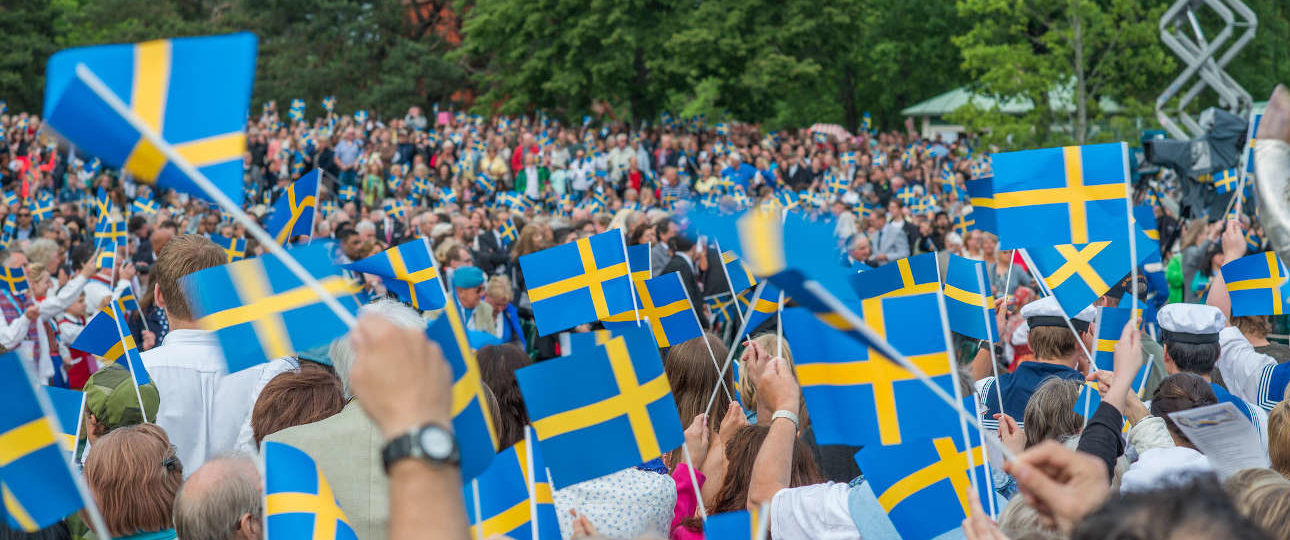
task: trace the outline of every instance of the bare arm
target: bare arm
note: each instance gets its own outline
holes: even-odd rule
[[[1246,248],[1242,229],[1239,221],[1228,221],[1228,226],[1222,234],[1222,243],[1224,260],[1223,264],[1231,262],[1244,256]],[[1211,277],[1210,288],[1206,301],[1208,305],[1215,307],[1222,311],[1230,327],[1231,323],[1231,313],[1230,298],[1221,270]]]
[[[794,444],[797,436],[797,426],[788,419],[771,420],[769,431],[755,459],[747,500],[748,509],[758,508],[765,503],[769,503],[775,494],[790,485]],[[786,361],[781,358],[773,358],[762,367],[757,386],[760,393],[759,400],[765,400],[775,410],[798,411],[800,390]]]

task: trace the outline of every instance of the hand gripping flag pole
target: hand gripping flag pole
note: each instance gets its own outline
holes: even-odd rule
[[[218,204],[222,207],[272,254],[280,258],[286,268],[312,290],[329,309],[350,328],[357,324],[356,318],[341,305],[332,294],[262,228],[202,173],[163,139],[133,111],[84,64],[80,62],[75,69],[76,76],[155,147],[172,163]]]

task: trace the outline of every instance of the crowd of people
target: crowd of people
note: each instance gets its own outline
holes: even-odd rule
[[[764,132],[755,125],[672,119],[630,126],[609,114],[574,125],[540,115],[491,118],[413,107],[402,117],[283,113],[271,102],[247,122],[244,164],[247,211],[262,221],[291,184],[315,168],[324,174],[311,241],[334,241],[337,264],[357,261],[413,239],[426,238],[471,333],[501,449],[522,441],[528,417],[514,371],[563,353],[558,335],[539,336],[518,257],[617,228],[630,245],[649,244],[652,275],[678,272],[692,299],[732,294],[721,249],[691,226],[692,211],[733,213],[757,206],[799,211],[833,223],[838,265],[860,273],[920,253],[955,254],[984,262],[998,303],[999,344],[956,337],[964,384],[1001,441],[1016,457],[994,470],[1002,508],[996,523],[977,500],[960,533],[970,538],[1290,538],[1290,405],[1260,399],[1259,375],[1290,357],[1290,346],[1269,340],[1281,318],[1231,316],[1220,265],[1247,254],[1253,222],[1183,216],[1163,178],[1143,179],[1136,196],[1155,210],[1169,290],[1157,294],[1162,344],[1127,327],[1110,372],[1091,370],[1079,345],[1093,346],[1086,312],[1074,318],[1075,330],[1050,324],[1056,309],[1012,251],[1000,250],[993,234],[974,228],[966,181],[989,173],[988,150],[962,141],[925,140],[915,133],[823,129]],[[201,199],[140,184],[59,143],[32,114],[0,116],[4,267],[24,268],[30,290],[0,297],[0,345],[19,354],[43,383],[86,393],[82,449],[75,458],[109,531],[90,531],[77,517],[38,534],[45,537],[214,540],[263,538],[264,490],[255,457],[264,441],[283,441],[308,453],[318,464],[359,539],[468,538],[467,510],[457,469],[410,458],[382,466],[381,451],[387,441],[427,423],[451,425],[452,372],[424,334],[427,315],[389,297],[377,276],[354,274],[377,299],[361,307],[357,329],[327,345],[229,374],[217,338],[197,323],[181,278],[237,258],[214,240],[245,239],[248,258],[266,252],[241,226]],[[658,460],[553,492],[564,538],[703,538],[705,514],[767,508],[772,538],[891,538],[895,533],[853,458],[857,448],[815,443],[788,343],[772,317],[735,340],[732,321],[696,299],[692,306],[709,334],[662,350],[663,365],[684,426],[688,460],[671,448]],[[1241,404],[1266,445],[1272,466],[1221,477],[1167,414],[1223,401]],[[138,294],[140,308],[128,320],[152,382],[137,388],[126,369],[69,347],[88,320],[128,286]],[[104,210],[126,221],[128,242],[109,268],[95,265],[94,217]],[[740,366],[737,400],[717,393],[715,407],[705,408],[714,387],[736,387],[733,373],[713,370],[708,347],[719,358],[735,346]],[[1085,379],[1100,386],[1102,404],[1085,419],[1073,406]],[[1142,399],[1129,383],[1144,361],[1158,365]],[[1126,278],[1097,304],[1114,306],[1129,288]]]

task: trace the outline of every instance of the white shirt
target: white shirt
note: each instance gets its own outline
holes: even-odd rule
[[[241,388],[246,387],[247,383],[252,383],[251,407],[240,425],[233,449],[236,452],[251,455],[258,455],[258,446],[255,440],[251,420],[254,405],[265,386],[274,378],[280,374],[298,369],[298,361],[292,357],[278,358],[228,375],[221,384],[225,387],[234,388]],[[220,421],[235,421],[236,417],[220,417]],[[217,431],[223,431],[228,426],[216,425]]]
[[[531,199],[538,199],[540,195],[539,177],[537,167],[532,165],[525,167],[524,172],[526,179],[525,195]]]
[[[54,365],[51,356],[51,352],[58,352],[66,360],[70,359],[60,351],[50,351],[47,333],[46,321],[55,321],[55,317],[62,314],[79,296],[87,280],[79,274],[54,294],[49,295],[39,303],[40,314],[37,320],[37,340],[34,345],[33,358],[37,358],[37,362],[39,380],[46,381],[54,375],[54,371],[63,367]],[[60,345],[67,337],[60,337]]]
[[[631,468],[553,491],[553,498],[562,535],[567,539],[572,533],[572,517],[569,510],[574,509],[588,518],[603,537],[629,539],[649,535],[667,539],[676,501],[676,484],[670,476]]]
[[[87,319],[92,319],[95,314],[99,311],[99,306],[103,299],[118,294],[129,284],[129,280],[118,280],[115,287],[109,287],[108,284],[96,279],[89,279],[85,284],[83,290],[85,294],[86,308],[86,315]]]
[[[773,495],[770,506],[770,536],[776,539],[789,540],[807,539],[832,540],[859,540],[860,534],[851,515],[849,505],[849,488],[848,484],[828,482],[828,483],[782,489]]]
[[[1127,493],[1137,491],[1146,491],[1176,484],[1186,477],[1185,473],[1208,472],[1214,470],[1205,455],[1193,449],[1184,447],[1151,448],[1141,454],[1138,460],[1131,465],[1128,471],[1123,474],[1121,482],[1121,493]]]
[[[1216,363],[1222,375],[1225,385],[1232,394],[1245,401],[1256,405],[1265,411],[1269,411],[1277,404],[1267,399],[1266,379],[1271,375],[1271,371],[1277,364],[1276,360],[1270,356],[1257,352],[1236,326],[1228,326],[1219,332],[1220,356]]]

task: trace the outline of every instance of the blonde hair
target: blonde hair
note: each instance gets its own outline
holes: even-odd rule
[[[39,238],[30,242],[23,250],[30,261],[49,266],[57,255],[60,248],[57,243],[52,240],[45,238]]]
[[[1290,509],[1290,484],[1284,483],[1264,483],[1252,487],[1234,499],[1235,506],[1239,512],[1260,529],[1267,533],[1272,538],[1290,538]]]
[[[1283,476],[1290,478],[1290,402],[1280,401],[1268,414],[1267,424],[1268,436],[1268,446],[1271,468]]]
[[[750,341],[755,343],[772,356],[781,356],[785,359],[796,378],[795,367],[790,346],[785,338],[782,342],[782,355],[779,346],[781,342],[777,333],[763,333],[753,337]],[[740,399],[744,407],[754,412],[757,408],[757,399],[756,388],[752,381],[752,375],[748,369],[741,369],[738,383]]]
[[[513,289],[508,277],[500,275],[492,277],[488,282],[484,293],[488,297],[500,300],[504,298],[507,303],[513,301]]]
[[[1061,540],[1066,537],[1058,530],[1044,525],[1038,512],[1024,501],[1022,497],[1015,497],[1009,501],[999,515],[998,522],[999,531],[1010,538],[1024,538],[1036,540]]]
[[[1234,473],[1223,482],[1223,488],[1234,502],[1238,502],[1241,497],[1250,490],[1260,486],[1271,484],[1290,485],[1290,481],[1272,469],[1266,468],[1245,468]]]

